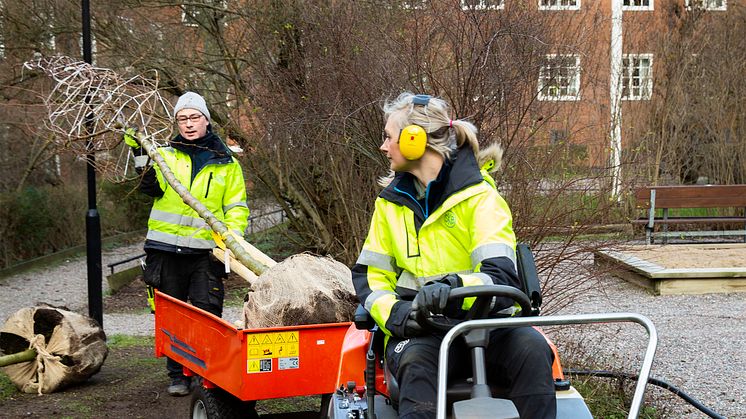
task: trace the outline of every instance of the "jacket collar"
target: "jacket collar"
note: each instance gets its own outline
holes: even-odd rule
[[[469,145],[465,145],[457,149],[457,153],[445,162],[436,179],[430,185],[427,205],[429,214],[433,213],[448,197],[465,188],[479,183],[484,180],[481,174],[473,152]],[[390,184],[380,193],[380,197],[395,203],[406,206],[411,209],[424,220],[424,208],[415,201],[416,192],[414,186],[415,178],[412,174],[405,172],[398,172]]]
[[[179,134],[171,141],[170,146],[187,154],[192,155],[206,151],[211,153],[209,159],[217,163],[226,163],[231,161],[232,152],[223,142],[219,136],[208,130],[205,136],[193,141],[189,141],[185,139]]]

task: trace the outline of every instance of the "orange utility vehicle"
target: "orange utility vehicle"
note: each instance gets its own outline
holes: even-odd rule
[[[259,329],[240,329],[216,316],[156,291],[155,351],[157,356],[167,356],[181,363],[187,375],[200,376],[201,385],[193,392],[191,410],[192,418],[223,418],[246,417],[254,412],[247,405],[259,400],[308,395],[322,395],[320,417],[335,419],[376,419],[396,418],[397,385],[382,359],[382,335],[365,311],[359,308],[352,323],[318,324]],[[646,318],[633,314],[620,314],[537,317],[542,298],[530,248],[519,244],[518,259],[519,276],[523,279],[524,290],[498,285],[460,288],[451,291],[451,299],[475,297],[476,301],[466,320],[453,321],[419,310],[417,320],[425,327],[445,335],[440,354],[438,400],[438,418],[518,418],[513,403],[505,398],[504,390],[487,384],[483,354],[489,330],[501,327],[632,321],[643,325],[649,333],[649,341],[635,392],[629,417],[636,417],[641,405],[657,341],[654,327]],[[583,419],[592,417],[581,396],[564,377],[559,356],[555,356],[554,373],[559,418]],[[446,376],[448,350],[452,342],[463,335],[471,352],[473,371],[472,378],[456,380]],[[485,318],[494,296],[509,296],[520,304],[525,317],[494,319]]]
[[[166,356],[182,363],[186,375],[201,377],[201,385],[192,393],[192,417],[223,418],[245,417],[245,402],[307,395],[330,394],[338,387],[337,374],[344,338],[352,323],[320,324],[258,329],[238,329],[228,322],[212,314],[157,291],[155,297],[155,356]]]

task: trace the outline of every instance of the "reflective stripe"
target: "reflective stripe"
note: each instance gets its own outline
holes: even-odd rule
[[[237,202],[223,207],[223,213],[225,213],[229,211],[231,209],[237,206],[245,207],[248,208],[248,206],[246,202],[244,201],[240,201],[242,202]]]
[[[183,226],[197,228],[207,228],[208,226],[206,222],[201,218],[191,217],[178,214],[175,214],[156,209],[152,209],[149,217],[153,220],[160,221]]]
[[[153,230],[149,230],[146,237],[147,239],[173,245],[179,247],[185,247],[199,249],[211,249],[215,247],[215,244],[213,240],[200,239],[188,236],[180,236],[176,235]]]
[[[464,274],[460,275],[464,286],[471,286],[490,285],[494,285],[493,279],[488,275],[484,273],[476,272],[478,273],[469,273],[465,275]]]
[[[401,269],[396,266],[396,260],[392,257],[384,254],[363,249],[360,254],[357,260],[357,264],[369,266],[386,271],[391,272],[400,273]]]
[[[510,316],[510,317],[514,316],[517,312],[521,311],[519,306],[514,305],[498,311],[497,313]],[[495,304],[494,298],[491,305],[491,309],[494,308],[494,302]]]
[[[407,271],[403,271],[401,275],[397,281],[397,287],[401,287],[410,289],[414,290],[418,290],[423,286],[425,282],[425,278],[419,277],[421,278],[415,278],[411,272]]]
[[[508,257],[513,263],[515,266],[516,262],[515,251],[509,245],[501,243],[490,243],[476,248],[470,255],[472,266],[472,268],[476,268],[483,260],[495,257]]]
[[[390,290],[377,290],[368,295],[365,302],[364,306],[366,310],[370,312],[373,310],[373,306],[376,301],[381,298],[389,295],[395,298],[396,294]]]
[[[398,279],[397,282],[397,287],[401,287],[410,289],[414,290],[418,290],[427,283],[431,281],[435,281],[443,278],[447,274],[442,274],[424,277],[415,277],[412,273],[408,271],[404,271]],[[458,274],[473,274],[472,271],[462,271],[460,272],[452,272]],[[492,284],[491,279],[489,284]]]
[[[472,276],[476,277],[482,281],[483,285],[494,285],[492,278],[488,275],[484,273],[473,273]]]
[[[395,295],[381,295],[375,298],[375,304],[371,305],[370,313],[384,332],[390,334],[390,331],[385,329],[385,324],[387,323],[394,305],[398,302],[398,300]]]

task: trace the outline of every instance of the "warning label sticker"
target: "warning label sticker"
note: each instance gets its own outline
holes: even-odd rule
[[[272,372],[272,358],[266,359],[256,359],[247,361],[247,373],[251,373]]]
[[[290,357],[288,358],[278,358],[278,370],[297,369],[299,368],[299,358],[297,357]]]
[[[288,332],[256,333],[247,335],[247,360],[266,359],[292,357],[299,357],[299,331],[290,331]]]

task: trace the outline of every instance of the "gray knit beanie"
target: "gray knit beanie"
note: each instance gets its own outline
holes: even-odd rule
[[[174,108],[174,116],[180,111],[184,109],[192,109],[197,110],[203,114],[207,119],[210,123],[210,114],[207,108],[206,102],[204,98],[198,94],[193,92],[187,92],[180,96]]]

